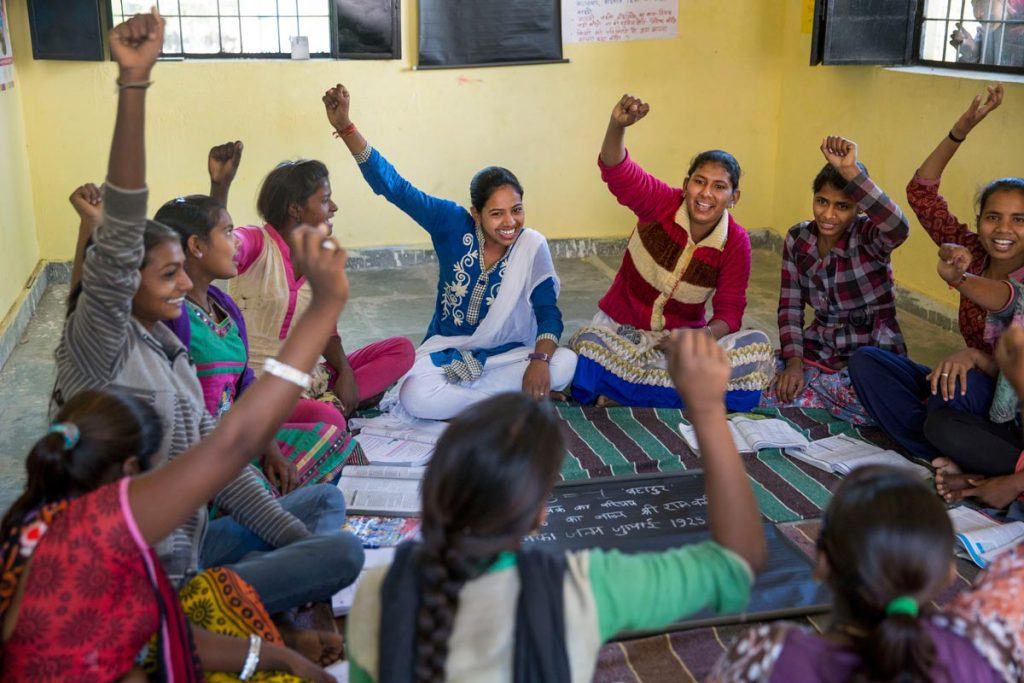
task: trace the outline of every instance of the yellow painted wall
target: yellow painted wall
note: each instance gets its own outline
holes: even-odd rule
[[[689,157],[703,148],[725,146],[737,155],[746,171],[745,185],[772,186],[776,119],[779,91],[780,16],[763,0],[681,3],[681,37],[673,40],[566,47],[571,64],[465,70],[415,71],[410,68],[415,52],[415,1],[403,3],[404,60],[389,62],[319,61],[200,61],[158,64],[149,102],[149,176],[153,203],[182,193],[205,191],[205,154],[210,145],[238,137],[246,142],[243,165],[229,206],[237,224],[256,220],[254,205],[259,180],[279,160],[301,156],[320,158],[331,168],[335,196],[342,208],[334,229],[351,246],[423,243],[426,237],[411,221],[370,193],[342,144],[332,138],[319,100],[323,90],[337,81],[346,82],[354,96],[354,119],[373,144],[379,147],[407,177],[426,191],[468,203],[468,183],[473,172],[491,163],[509,166],[525,185],[528,223],[551,237],[623,235],[633,225],[629,214],[615,203],[600,182],[595,162],[611,106],[627,90],[651,100],[653,113],[630,133],[633,152],[650,170],[667,179],[681,182]],[[102,179],[113,120],[115,67],[109,63],[34,62],[30,58],[24,0],[9,0],[25,88],[25,119],[32,150],[32,172],[39,237],[43,258],[68,259],[73,251],[75,218],[62,198],[81,182]],[[750,227],[768,226],[772,210],[771,192],[751,192],[738,207],[737,218]]]
[[[22,292],[39,258],[29,170],[29,158],[23,124],[21,74],[16,71],[16,88],[0,92],[0,320]]]
[[[985,81],[892,71],[875,67],[807,67],[811,36],[799,31],[802,0],[786,0],[778,153],[772,226],[784,233],[794,223],[811,218],[811,181],[825,162],[818,148],[824,135],[837,132],[857,141],[860,155],[876,182],[899,203],[911,219],[911,238],[896,251],[893,259],[896,278],[901,285],[952,305],[957,296],[942,284],[935,271],[937,249],[908,208],[904,188],[918,166],[948,131],[976,94],[984,91]],[[980,186],[997,177],[1024,174],[1024,83],[1007,83],[1004,105],[978,126],[945,171],[942,188],[953,213],[965,222],[974,225],[974,197]]]

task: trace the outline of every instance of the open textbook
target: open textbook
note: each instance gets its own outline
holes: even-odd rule
[[[904,469],[924,479],[931,477],[931,471],[927,468],[912,462],[895,451],[887,450],[848,435],[838,435],[811,442],[799,448],[785,448],[785,454],[820,469],[840,475],[845,476],[855,469],[866,465],[886,465]]]
[[[421,508],[420,493],[420,485],[426,468],[410,466],[350,466],[344,467],[337,486],[344,494],[348,514],[361,514],[395,516],[419,516]]]
[[[760,450],[772,448],[805,447],[809,442],[806,437],[782,419],[753,419],[745,417],[735,417],[728,420],[728,426],[738,452],[743,453],[752,453]],[[698,454],[699,450],[695,430],[691,425],[680,423],[679,430],[685,441]]]
[[[360,432],[355,438],[362,448],[371,465],[411,466],[421,466],[426,464],[432,455],[437,441],[447,426],[447,423],[424,420],[400,420],[386,414],[372,419],[354,421],[354,426],[360,427]]]
[[[975,509],[962,505],[947,510],[953,526],[958,546],[963,550],[957,553],[965,556],[980,567],[985,568],[994,558],[1024,541],[1024,522],[1000,522]]]

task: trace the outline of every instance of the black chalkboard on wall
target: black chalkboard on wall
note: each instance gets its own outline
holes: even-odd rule
[[[352,59],[400,59],[402,54],[401,45],[401,0],[333,0],[336,34],[334,57]]]
[[[710,540],[703,472],[687,471],[670,474],[653,474],[569,482],[557,485],[548,503],[547,520],[537,533],[525,539],[525,545],[545,548],[558,552],[597,548],[627,553],[661,551]],[[742,614],[716,615],[706,611],[687,617],[669,629],[682,629],[708,625],[789,617],[826,611],[832,601],[828,590],[813,580],[811,559],[782,535],[774,524],[764,523],[769,553],[768,564],[755,582],[748,607]]]
[[[563,61],[560,4],[558,0],[419,0],[419,53],[418,68],[486,66]]]
[[[39,60],[104,61],[104,20],[99,0],[28,0],[27,4],[32,45],[33,58]]]
[[[919,0],[816,0],[810,64],[840,65],[849,64],[900,65],[910,63],[916,16]]]

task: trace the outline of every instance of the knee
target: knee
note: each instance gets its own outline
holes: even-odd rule
[[[364,564],[365,556],[361,540],[353,534],[347,532],[336,536],[329,536],[315,537],[318,545],[311,554],[311,559],[324,568],[333,577],[337,577],[337,591],[355,581]]]
[[[346,504],[343,492],[337,486],[324,483],[319,484],[313,484],[306,487],[316,497],[318,510],[321,516],[331,514],[343,517],[345,513]]]
[[[399,394],[399,398],[403,408],[412,416],[423,419],[437,419],[432,416],[437,412],[437,395],[442,388],[445,381],[442,375],[432,375],[411,376],[403,382]]]
[[[848,363],[848,368],[851,376],[858,372],[878,367],[881,363],[883,357],[887,352],[877,347],[869,346],[858,348],[850,357]]]
[[[565,347],[560,347],[556,351],[551,360],[550,372],[551,376],[551,386],[552,390],[560,391],[570,384],[574,376],[578,358],[576,353]]]
[[[396,337],[391,340],[391,347],[390,351],[395,358],[396,363],[401,369],[403,374],[413,367],[416,357],[416,353],[414,345],[406,337]]]

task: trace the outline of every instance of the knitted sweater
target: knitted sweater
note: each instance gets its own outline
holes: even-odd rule
[[[206,411],[200,385],[182,342],[163,324],[156,324],[150,332],[132,316],[132,300],[140,284],[144,248],[143,237],[148,190],[121,190],[107,181],[104,192],[104,218],[85,260],[81,294],[74,311],[68,316],[56,354],[58,400],[67,399],[84,390],[114,388],[126,391],[153,405],[164,422],[165,432],[161,453],[173,459],[211,432],[217,423]],[[256,470],[248,466],[216,496],[214,503],[269,544],[277,548],[311,535],[301,521],[283,509],[262,485]],[[156,547],[170,579],[179,581],[198,568],[199,553],[208,518],[205,505],[187,522]]]
[[[643,170],[627,153],[623,161],[611,168],[598,160],[602,178],[620,203],[636,213],[639,222],[630,239],[620,267],[610,288],[599,303],[600,309],[618,323],[655,331],[685,327],[696,328],[705,326],[705,304],[711,298],[713,311],[712,320],[725,321],[731,333],[739,330],[746,304],[746,292],[751,266],[751,248],[747,232],[726,212],[719,224],[699,243],[693,244],[682,189],[672,187]]]

